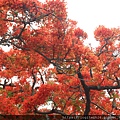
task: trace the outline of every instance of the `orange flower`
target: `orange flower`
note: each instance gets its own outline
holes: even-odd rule
[[[87,37],[87,33],[82,30],[83,29],[78,28],[77,29],[76,28],[74,32],[76,37],[80,38],[81,37],[86,39]]]
[[[113,33],[114,32],[110,29],[103,26],[100,26],[94,31],[94,35],[96,39],[101,41],[101,40],[110,38],[111,36],[112,38]]]

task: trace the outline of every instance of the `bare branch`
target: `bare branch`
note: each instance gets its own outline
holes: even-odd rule
[[[44,84],[44,80],[42,75],[40,71],[37,72],[39,72],[42,83]]]
[[[60,110],[54,109],[51,110],[46,112],[42,112],[37,110],[37,108],[35,108],[34,112],[38,114],[53,114],[54,113],[62,115],[67,115],[65,113]]]
[[[89,86],[89,89],[92,90],[103,90],[116,89],[120,89],[120,85],[115,85],[117,86]]]
[[[36,77],[32,69],[32,73],[33,79],[34,80],[32,86],[32,91],[31,95],[34,95],[34,87],[36,83],[37,79],[36,81]]]
[[[84,78],[83,77],[80,71],[80,69],[79,71],[80,67],[80,63],[79,62],[79,69],[77,70],[79,70],[78,73],[78,78],[79,78],[83,88],[85,92],[86,100],[86,107],[84,113],[84,115],[88,115],[90,111],[90,91],[89,87],[85,84],[85,81],[83,81]],[[81,80],[81,79],[82,79],[82,80]]]
[[[91,102],[92,104],[96,106],[100,109],[107,113],[108,114],[112,114],[106,110],[102,107],[93,102]]]

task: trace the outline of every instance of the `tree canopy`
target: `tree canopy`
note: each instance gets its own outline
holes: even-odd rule
[[[87,33],[83,30],[77,26],[77,22],[68,18],[66,10],[66,5],[67,3],[63,0],[46,0],[45,4],[36,0],[0,0],[0,43],[1,47],[0,52],[0,114],[16,115],[27,114],[52,114],[54,113],[62,115],[116,115],[120,114],[120,43],[120,28],[107,28],[101,25],[95,29],[94,34],[95,39],[99,42],[99,46],[95,48],[85,45],[84,42],[88,37]],[[2,46],[7,46],[11,47],[10,51],[6,52],[2,50]],[[52,106],[49,108],[39,107],[42,105],[47,105],[48,103]]]

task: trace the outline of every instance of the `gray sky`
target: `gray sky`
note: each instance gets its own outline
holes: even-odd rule
[[[69,18],[70,18],[77,21],[78,22],[78,26],[88,33],[88,41],[92,43],[93,46],[96,46],[97,44],[94,40],[94,34],[93,34],[96,27],[98,27],[100,25],[104,25],[106,27],[110,27],[108,28],[115,27],[119,27],[120,25],[120,0],[66,0],[68,4],[67,6],[68,8],[68,14]]]

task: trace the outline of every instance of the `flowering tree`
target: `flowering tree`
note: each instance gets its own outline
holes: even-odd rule
[[[87,37],[87,33],[81,29],[77,27],[76,22],[72,20],[67,18],[66,5],[65,0],[46,0],[45,4],[36,0],[0,0],[0,46],[11,46],[10,52],[6,52],[1,49],[0,52],[1,57],[0,62],[0,114],[9,114],[13,115],[28,114],[52,114],[54,113],[64,115],[106,115],[113,114],[117,115],[120,114],[120,67],[120,46],[119,42],[120,36],[120,28],[114,28],[110,29],[103,26],[99,26],[94,32],[95,38],[99,42],[99,46],[97,48],[93,48],[89,46],[85,46],[84,43]],[[50,108],[39,107],[42,105],[46,105],[48,103],[52,103]]]

